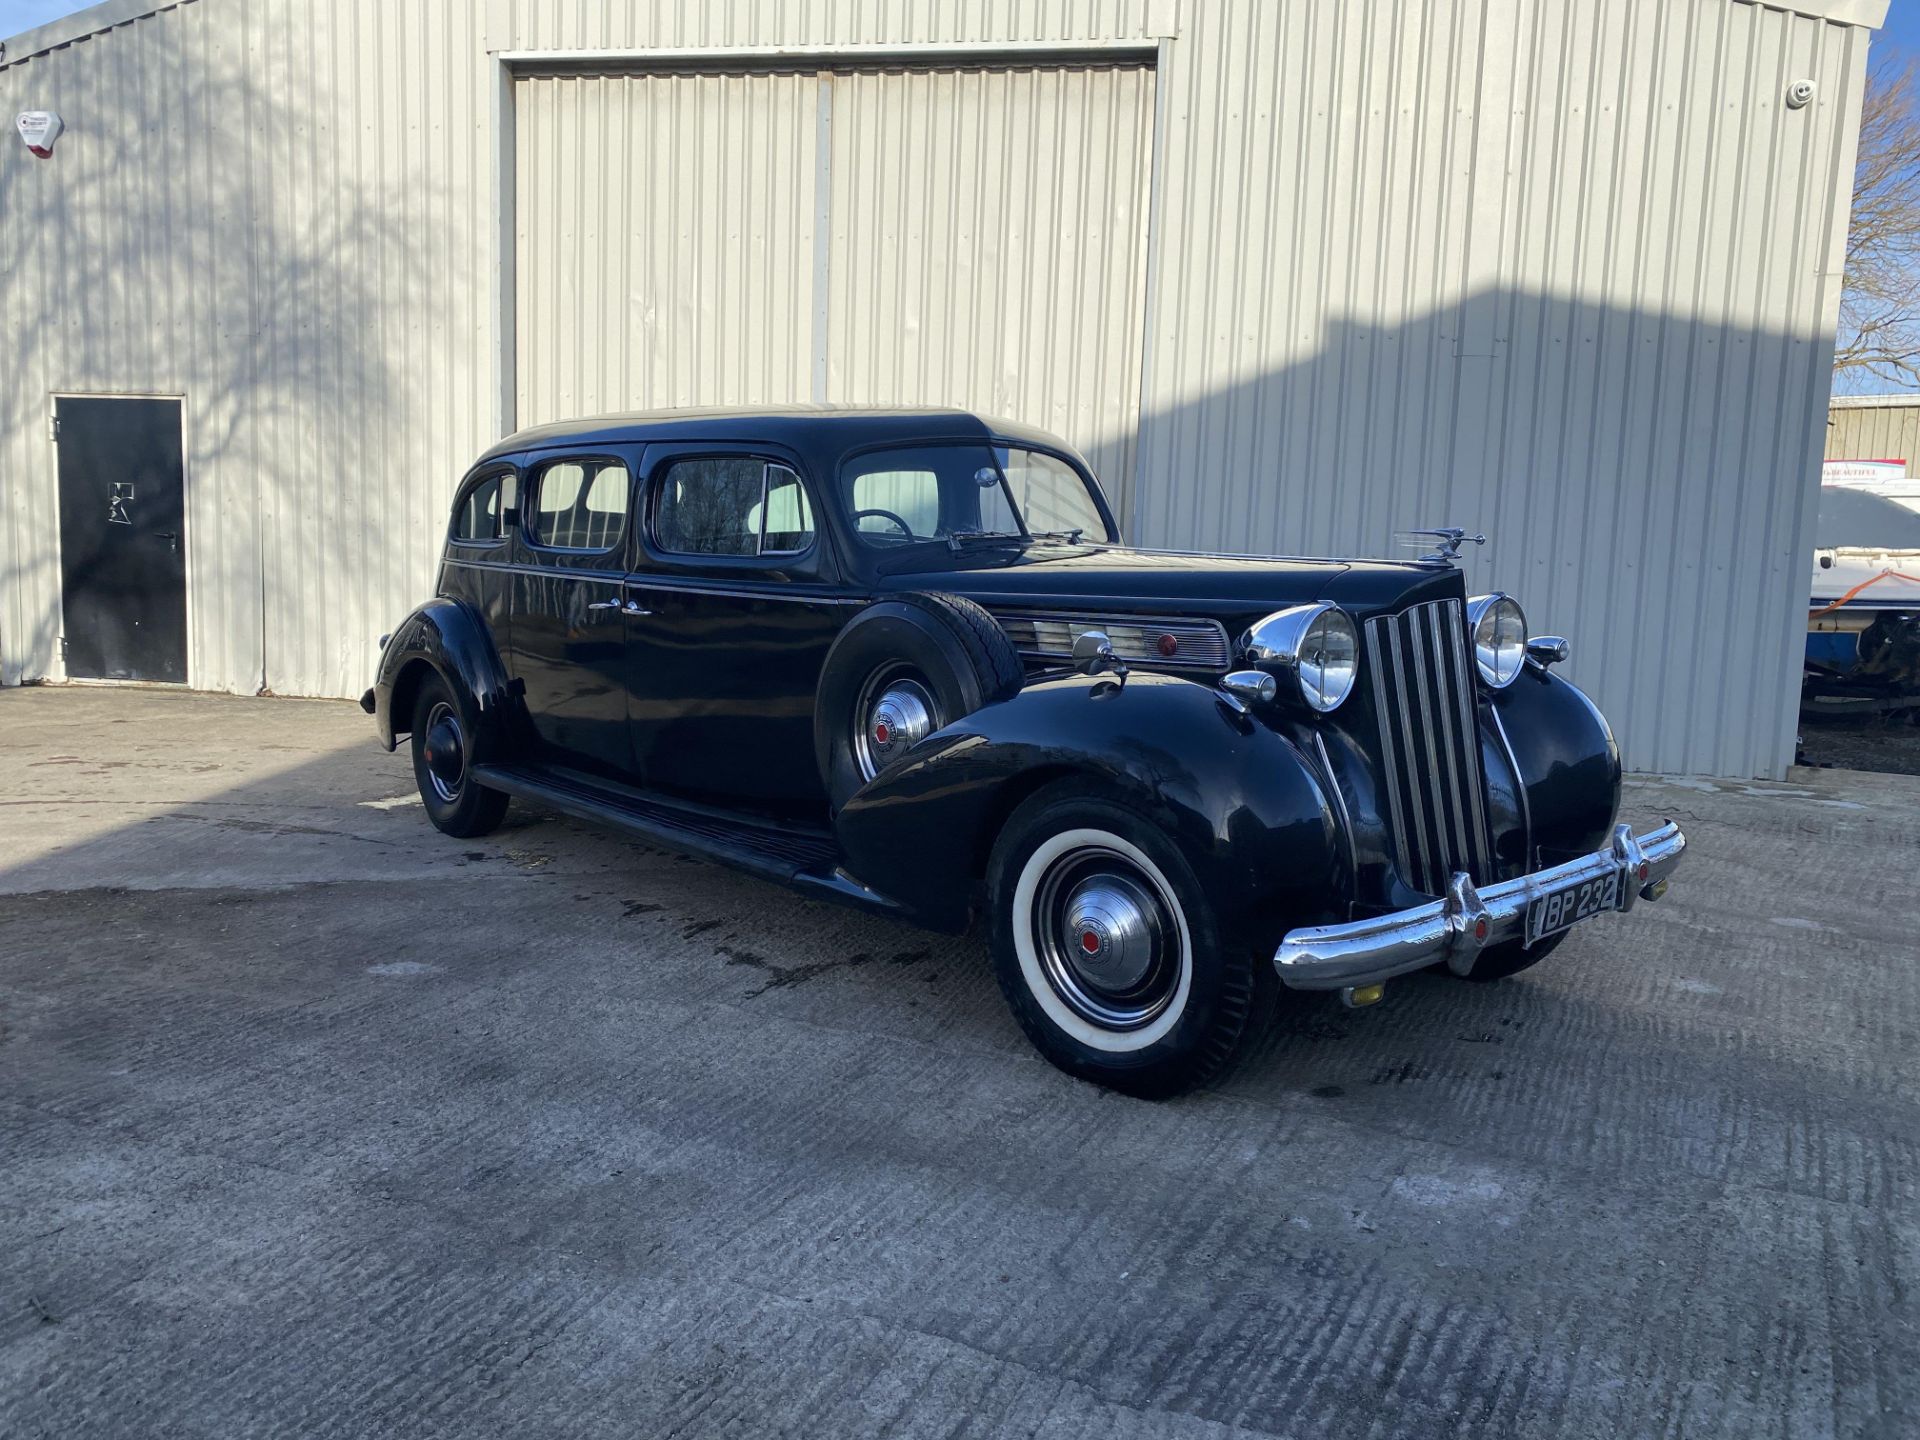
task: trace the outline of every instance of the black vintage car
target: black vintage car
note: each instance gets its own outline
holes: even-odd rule
[[[1575,921],[1661,895],[1686,843],[1674,824],[1637,837],[1616,822],[1621,767],[1609,726],[1580,690],[1553,672],[1566,643],[1535,636],[1508,596],[1467,597],[1448,531],[1419,563],[1182,554],[1128,548],[1085,461],[1049,434],[959,411],[789,410],[660,412],[548,426],[515,434],[482,457],[458,487],[436,595],[388,636],[366,706],[388,748],[408,734],[421,796],[435,826],[460,837],[489,831],[516,795],[783,882],[801,892],[954,932],[983,915],[998,981],[1032,1042],[1063,1070],[1142,1095],[1166,1095],[1205,1079],[1228,1061],[1279,987],[1337,992],[1350,1004],[1372,1003],[1390,978],[1435,965],[1471,981],[1505,978],[1548,955]]]

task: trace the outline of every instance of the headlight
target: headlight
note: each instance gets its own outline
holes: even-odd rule
[[[1350,696],[1357,678],[1359,654],[1358,635],[1352,620],[1337,606],[1321,603],[1294,607],[1271,614],[1252,626],[1240,642],[1246,662],[1291,680],[1294,693],[1312,710],[1323,713],[1336,709]]]
[[[1504,689],[1517,679],[1525,665],[1528,638],[1525,616],[1517,602],[1507,595],[1498,593],[1470,598],[1467,612],[1477,666],[1484,683],[1495,689]]]

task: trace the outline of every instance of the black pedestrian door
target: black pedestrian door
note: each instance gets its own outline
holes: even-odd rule
[[[186,682],[186,545],[181,403],[178,399],[67,397],[55,399],[66,674],[71,678]]]

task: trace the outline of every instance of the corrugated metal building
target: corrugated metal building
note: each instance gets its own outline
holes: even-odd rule
[[[1911,474],[1920,473],[1920,393],[1864,396],[1834,396],[1830,403],[1824,457],[1830,460],[1904,460]]]
[[[0,146],[0,680],[63,676],[57,397],[100,393],[182,397],[187,679],[200,688],[347,696],[367,683],[374,639],[430,588],[445,505],[464,462],[506,429],[551,417],[637,406],[806,399],[970,405],[1058,430],[1092,456],[1137,542],[1181,547],[1390,554],[1396,528],[1460,522],[1494,537],[1469,563],[1473,586],[1516,592],[1537,626],[1573,638],[1573,674],[1608,709],[1636,768],[1778,776],[1791,758],[1809,536],[1866,46],[1886,0],[1586,0],[1574,6],[1519,0],[1078,0],[932,5],[913,0],[689,0],[651,5],[535,0],[117,0],[9,42],[0,70],[6,110],[57,110],[67,128],[50,160]]]

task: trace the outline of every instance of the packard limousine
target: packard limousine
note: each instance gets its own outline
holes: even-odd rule
[[[1534,635],[1512,597],[1468,594],[1454,560],[1464,534],[1439,530],[1418,562],[1180,554],[1126,547],[1095,477],[1073,449],[1037,429],[948,410],[668,411],[552,425],[517,433],[482,456],[457,488],[435,595],[383,639],[376,682],[363,699],[388,750],[406,735],[427,816],[444,833],[482,835],[517,796],[827,898],[954,933],[981,919],[1000,987],[1033,1044],[1064,1071],[1140,1095],[1163,1096],[1206,1080],[1231,1059],[1271,997],[1290,987],[1372,1004],[1392,978],[1433,966],[1469,981],[1499,980],[1547,957],[1576,923],[1662,896],[1686,842],[1672,823],[1638,835],[1617,822],[1621,763],[1606,721],[1560,673],[1566,642]]]

